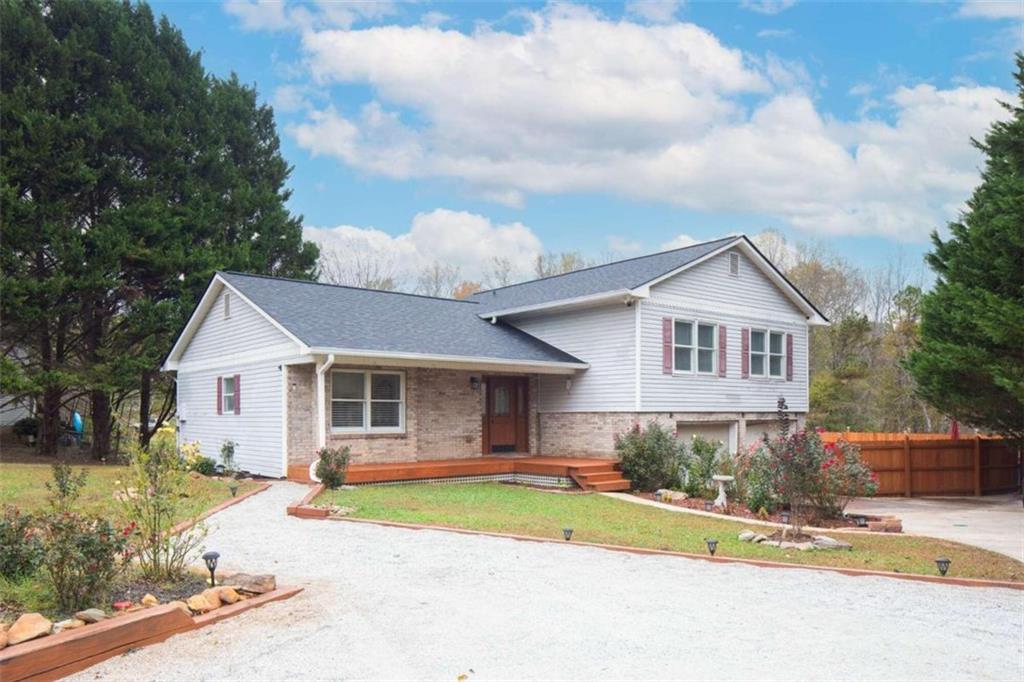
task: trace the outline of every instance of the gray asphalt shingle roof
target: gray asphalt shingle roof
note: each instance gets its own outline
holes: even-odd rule
[[[492,324],[478,316],[481,306],[473,302],[428,297],[221,271],[220,276],[309,347],[488,358],[503,360],[541,362],[583,362],[571,355],[504,323]]]
[[[677,249],[615,262],[536,280],[480,292],[474,295],[471,299],[481,304],[481,313],[510,309],[597,294],[635,288],[700,258],[737,239],[734,235],[720,239]]]

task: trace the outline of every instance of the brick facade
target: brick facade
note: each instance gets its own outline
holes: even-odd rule
[[[353,463],[395,462],[478,457],[482,455],[482,437],[486,390],[483,385],[474,391],[470,383],[470,377],[483,378],[482,373],[463,370],[423,368],[374,368],[383,371],[403,371],[405,375],[405,432],[400,434],[331,433],[329,424],[331,385],[330,370],[325,377],[325,405],[328,422],[327,444],[332,447],[350,447]],[[317,415],[315,409],[315,370],[313,365],[289,366],[288,415],[288,462],[293,466],[312,462],[317,448]],[[535,453],[537,446],[536,376],[530,378],[529,411],[530,452]],[[335,365],[333,369],[367,369],[363,367]]]

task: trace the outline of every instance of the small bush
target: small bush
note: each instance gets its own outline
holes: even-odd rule
[[[13,505],[5,505],[0,522],[0,576],[7,579],[14,580],[34,574],[42,561],[44,549],[39,533],[35,530],[33,517],[22,513]]]
[[[200,455],[200,456],[192,459],[189,463],[189,469],[205,476],[213,476],[216,472],[217,465],[216,461],[208,457]]]
[[[702,497],[710,499],[715,497],[715,490],[712,484],[712,478],[717,472],[723,448],[721,441],[707,439],[697,433],[692,439],[689,448],[690,455],[686,476],[685,492],[692,497]]]
[[[95,605],[107,597],[113,584],[125,566],[130,555],[128,548],[128,536],[132,527],[116,530],[109,521],[66,512],[53,515],[45,521],[46,548],[44,569],[60,610],[68,612]]]
[[[62,462],[54,462],[52,466],[52,481],[44,484],[50,494],[49,503],[52,511],[57,514],[66,513],[71,511],[75,502],[81,494],[87,480],[88,472],[84,467],[78,474],[74,474],[70,466]]]
[[[221,464],[226,475],[233,477],[236,473],[235,455],[236,443],[231,440],[227,440],[222,443],[220,452],[221,456]]]
[[[39,420],[34,417],[25,417],[15,422],[13,426],[13,430],[14,434],[22,438],[38,436]]]
[[[317,477],[328,489],[336,489],[344,484],[347,476],[347,469],[350,458],[350,449],[346,447],[339,449],[325,447],[318,450],[318,461],[315,471]]]
[[[615,448],[620,459],[624,477],[631,481],[634,489],[650,492],[662,488],[678,487],[680,467],[686,462],[686,447],[666,428],[652,421],[642,431],[638,424],[624,434],[617,435],[615,439]]]
[[[755,512],[759,512],[763,509],[768,514],[773,513],[777,505],[776,495],[773,486],[773,478],[768,457],[760,447],[754,446],[751,450],[737,457],[736,467],[738,479],[743,481],[743,490],[741,496],[749,509]]]

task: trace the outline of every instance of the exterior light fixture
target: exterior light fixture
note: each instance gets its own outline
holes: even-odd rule
[[[782,511],[780,514],[782,524],[790,524],[790,512],[786,511]]]
[[[469,383],[471,390],[475,391],[479,390],[480,386],[480,379],[475,376],[470,376]]]
[[[704,510],[710,513],[713,509],[713,502],[709,500],[705,500],[704,503]]]
[[[935,560],[936,565],[941,576],[945,577],[951,564],[951,560],[949,558],[941,557]]]
[[[572,377],[567,377],[565,381],[565,389],[567,394],[571,393],[573,382]]]
[[[659,490],[660,491],[656,491],[654,495],[654,499],[659,502],[661,502],[663,498],[662,492]]]
[[[573,533],[573,529],[571,527],[563,528],[563,535],[565,540],[570,541],[572,537]]]
[[[211,587],[216,586],[215,579],[215,572],[220,554],[214,551],[203,553],[202,557],[210,574]]]
[[[717,548],[718,540],[711,538],[706,538],[705,541],[707,545],[708,550],[711,556],[714,556]]]

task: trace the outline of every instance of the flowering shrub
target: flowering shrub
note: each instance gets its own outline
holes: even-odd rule
[[[132,525],[118,531],[108,520],[88,517],[71,512],[52,514],[44,524],[46,547],[44,569],[60,609],[67,612],[94,605],[107,596],[112,585],[130,559],[129,536],[133,529]]]
[[[642,431],[638,423],[628,431],[615,437],[615,447],[621,462],[623,476],[630,481],[635,489],[648,492],[667,487],[676,487],[679,483],[680,466],[685,466],[687,459],[685,445],[681,442],[667,429],[656,422],[652,421]]]
[[[34,528],[35,521],[32,516],[20,512],[18,508],[11,505],[5,505],[0,521],[0,576],[9,579],[15,579],[34,574],[39,566],[44,550],[40,535]]]
[[[744,452],[738,453],[735,459],[735,475],[738,483],[737,488],[738,493],[751,511],[758,513],[762,510],[766,513],[773,513],[778,504],[777,494],[774,488],[774,476],[771,465],[771,461],[765,449],[759,444],[753,444]]]
[[[199,441],[192,441],[181,444],[181,451],[180,456],[186,468],[190,471],[194,471],[206,476],[212,476],[216,471],[216,461],[203,455],[200,450],[200,445]],[[165,431],[165,437],[169,436]]]
[[[861,461],[859,447],[841,440],[836,443],[824,443],[822,447],[822,459],[816,488],[812,494],[811,503],[821,514],[831,517],[840,516],[852,498],[860,496],[873,496],[878,490],[877,474]],[[815,433],[812,437],[820,441],[820,437]]]
[[[318,461],[315,471],[317,477],[328,489],[336,489],[345,483],[350,455],[350,450],[347,446],[340,449],[325,447],[318,450]]]

